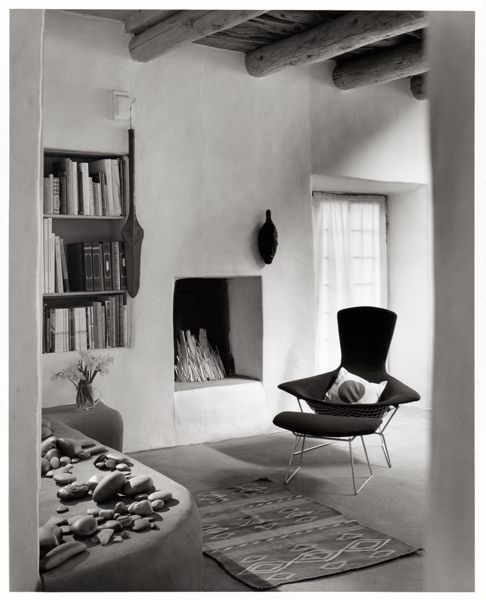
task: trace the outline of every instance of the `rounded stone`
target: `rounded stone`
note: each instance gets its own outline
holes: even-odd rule
[[[125,463],[118,463],[115,468],[120,471],[130,471],[130,467]]]
[[[44,475],[51,470],[51,466],[49,461],[47,458],[43,457],[42,459],[41,457],[41,474]]]
[[[114,519],[114,514],[116,512],[112,509],[103,509],[99,511],[99,516],[107,520],[111,520]]]
[[[165,504],[166,503],[171,500],[173,496],[171,492],[165,491],[156,491],[150,494],[149,493],[148,500],[150,501],[159,500],[163,500]]]
[[[165,505],[164,501],[160,499],[156,499],[151,502],[152,509],[156,511],[158,511],[162,510]]]
[[[88,486],[84,485],[73,484],[69,484],[62,487],[58,490],[57,495],[61,500],[68,501],[78,500],[87,496],[89,492]]]
[[[111,459],[107,459],[105,462],[104,466],[109,469],[113,469],[116,467],[116,463],[115,461]]]
[[[59,460],[61,465],[63,465],[63,466],[71,464],[71,460],[70,458],[66,456],[61,456]]]
[[[68,511],[70,509],[67,506],[63,505],[58,505],[60,506],[56,507],[56,512],[59,513],[63,513]]]
[[[98,523],[94,517],[90,515],[86,515],[81,517],[75,521],[71,525],[71,530],[73,534],[84,537],[90,536],[96,531],[98,527]]]
[[[53,475],[53,479],[58,483],[65,485],[73,482],[77,480],[76,476],[66,472],[60,472],[62,473],[57,473]]]
[[[86,512],[91,515],[97,517],[99,513],[99,509],[97,508],[89,508]]]
[[[79,462],[80,460],[81,459],[75,457],[71,459],[71,463],[73,463],[74,464]]]
[[[81,450],[81,451],[77,453],[76,458],[78,458],[80,460],[86,460],[90,458],[91,456],[89,452],[84,450]]]
[[[122,502],[117,502],[114,508],[114,511],[117,513],[124,515],[124,514],[128,514],[128,510],[126,504]]]
[[[144,531],[151,528],[151,524],[150,523],[147,519],[142,518],[140,519],[135,521],[132,525],[132,530],[135,531]]]
[[[115,532],[120,531],[123,529],[123,525],[119,521],[113,520],[107,520],[104,524],[100,526],[100,529],[113,529]]]
[[[52,470],[47,471],[45,474],[46,477],[51,478],[54,476],[55,472],[55,471],[51,469]]]
[[[102,529],[104,530],[100,530],[97,534],[97,538],[98,538],[101,545],[107,545],[113,537],[114,531],[113,529]]]
[[[49,460],[54,457],[58,457],[59,458],[61,456],[60,451],[56,448],[52,448],[46,452],[44,456],[45,456],[45,458]]]
[[[96,473],[85,482],[85,483],[90,489],[94,489],[102,480],[105,476],[104,474],[100,473]]]
[[[139,475],[129,479],[126,483],[122,489],[122,494],[129,496],[136,496],[140,494],[146,493],[150,493],[153,489],[153,479],[149,476],[143,475]]]
[[[59,468],[61,464],[60,461],[59,457],[53,456],[49,461],[52,468],[55,469]]]

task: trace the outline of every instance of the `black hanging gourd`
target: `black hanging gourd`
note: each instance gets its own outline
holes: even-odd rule
[[[258,239],[258,244],[260,253],[263,259],[266,264],[271,264],[276,253],[278,242],[278,232],[271,218],[271,212],[268,208],[266,211],[266,221],[259,230]]]

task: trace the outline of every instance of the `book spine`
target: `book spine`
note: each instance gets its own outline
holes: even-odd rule
[[[104,301],[105,311],[105,334],[106,332],[105,341],[105,347],[108,348],[112,347],[111,330],[111,305],[109,300]]]
[[[85,288],[86,291],[93,291],[93,269],[92,246],[92,242],[83,242],[84,254],[84,266]]]
[[[53,214],[60,214],[60,181],[59,177],[53,177]]]
[[[59,177],[60,187],[60,214],[68,214],[67,199],[67,189],[66,174],[62,173]]]
[[[121,216],[121,196],[120,183],[119,172],[118,159],[110,159],[111,171],[112,181],[114,216]]]
[[[96,214],[94,208],[94,185],[91,177],[88,176],[88,193],[89,209],[89,213],[90,215],[94,215]]]
[[[116,325],[116,319],[117,317],[116,312],[116,308],[115,297],[109,297],[111,318],[110,329],[111,347],[117,347],[117,338],[116,334],[117,330]]]
[[[69,308],[62,308],[62,343],[63,351],[69,351]]]
[[[43,292],[48,294],[48,262],[49,258],[48,249],[48,241],[49,237],[48,230],[48,218],[44,218],[43,221]]]
[[[44,178],[44,183],[43,192],[44,190],[43,199],[43,209],[45,214],[53,214],[53,176],[51,173],[49,176]]]
[[[55,235],[52,231],[52,219],[49,219],[49,255],[49,292],[52,293],[56,292],[55,287]]]
[[[59,236],[55,235],[55,272],[56,292],[60,293],[64,293],[63,277],[62,273],[61,250],[61,241]]]
[[[125,347],[129,346],[128,345],[128,311],[127,304],[124,302],[122,305],[122,345]]]
[[[103,280],[104,290],[110,291],[113,289],[112,284],[112,276],[111,253],[111,248],[110,242],[102,242],[103,250]]]
[[[70,351],[75,350],[75,323],[74,308],[70,307],[68,311],[68,346]]]
[[[120,266],[120,289],[127,289],[126,261],[125,246],[123,241],[119,242]]]
[[[128,214],[129,197],[130,192],[129,185],[129,157],[127,156],[122,157],[123,171],[123,214],[126,215]]]
[[[84,162],[80,162],[78,165],[78,169],[80,174],[80,178],[78,178],[79,187],[80,189],[79,193],[80,199],[80,209],[82,209],[84,215],[88,215],[93,214],[90,212],[89,185],[89,180],[88,163]]]
[[[84,247],[82,242],[76,242],[67,244],[67,261],[69,284],[71,291],[85,291],[85,284],[84,267],[85,263],[84,258]]]
[[[61,256],[62,276],[63,282],[64,292],[70,292],[69,281],[67,266],[66,253],[65,249],[64,240],[60,237],[60,250]]]
[[[79,190],[77,172],[77,163],[71,160],[70,163],[71,174],[71,178],[73,210],[74,211],[72,214],[76,215],[80,214],[80,205]]]
[[[92,247],[92,253],[93,275],[93,291],[99,291],[103,290],[103,259],[102,242],[93,242]]]
[[[113,290],[120,290],[120,261],[119,242],[114,240],[111,244],[112,269],[112,284]]]

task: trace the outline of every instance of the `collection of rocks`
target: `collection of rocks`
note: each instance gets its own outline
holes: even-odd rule
[[[60,487],[56,496],[62,501],[77,501],[90,496],[97,505],[115,501],[114,508],[90,508],[83,514],[79,514],[66,518],[60,515],[51,517],[39,530],[40,562],[40,571],[48,571],[58,566],[70,558],[86,550],[88,546],[82,540],[65,541],[63,536],[72,535],[103,546],[113,543],[119,543],[129,537],[129,531],[141,532],[159,528],[154,521],[162,519],[158,512],[173,498],[171,493],[155,489],[152,478],[145,475],[131,475],[131,464],[126,457],[110,453],[104,454],[106,448],[94,445],[89,439],[84,444],[78,440],[54,437],[49,423],[44,419],[42,425],[41,464],[42,475],[53,478]],[[94,464],[101,472],[94,475],[84,482],[76,484],[77,478],[71,472],[75,463],[81,460],[87,460],[97,454]],[[69,506],[61,504],[55,509],[59,513],[69,512]],[[88,445],[94,446],[87,450]]]

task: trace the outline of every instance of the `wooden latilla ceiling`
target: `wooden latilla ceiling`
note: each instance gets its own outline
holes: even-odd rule
[[[411,91],[417,99],[425,98],[425,74],[428,70],[423,47],[426,20],[423,13],[415,11],[283,11],[181,10],[76,10],[75,12],[119,20],[125,23],[125,32],[133,34],[129,44],[130,55],[134,60],[146,62],[184,44],[195,43],[233,51],[244,52],[247,71],[251,76],[264,77],[283,69],[331,59],[336,63],[331,77],[338,89],[347,90],[366,85],[386,82],[411,76]]]

